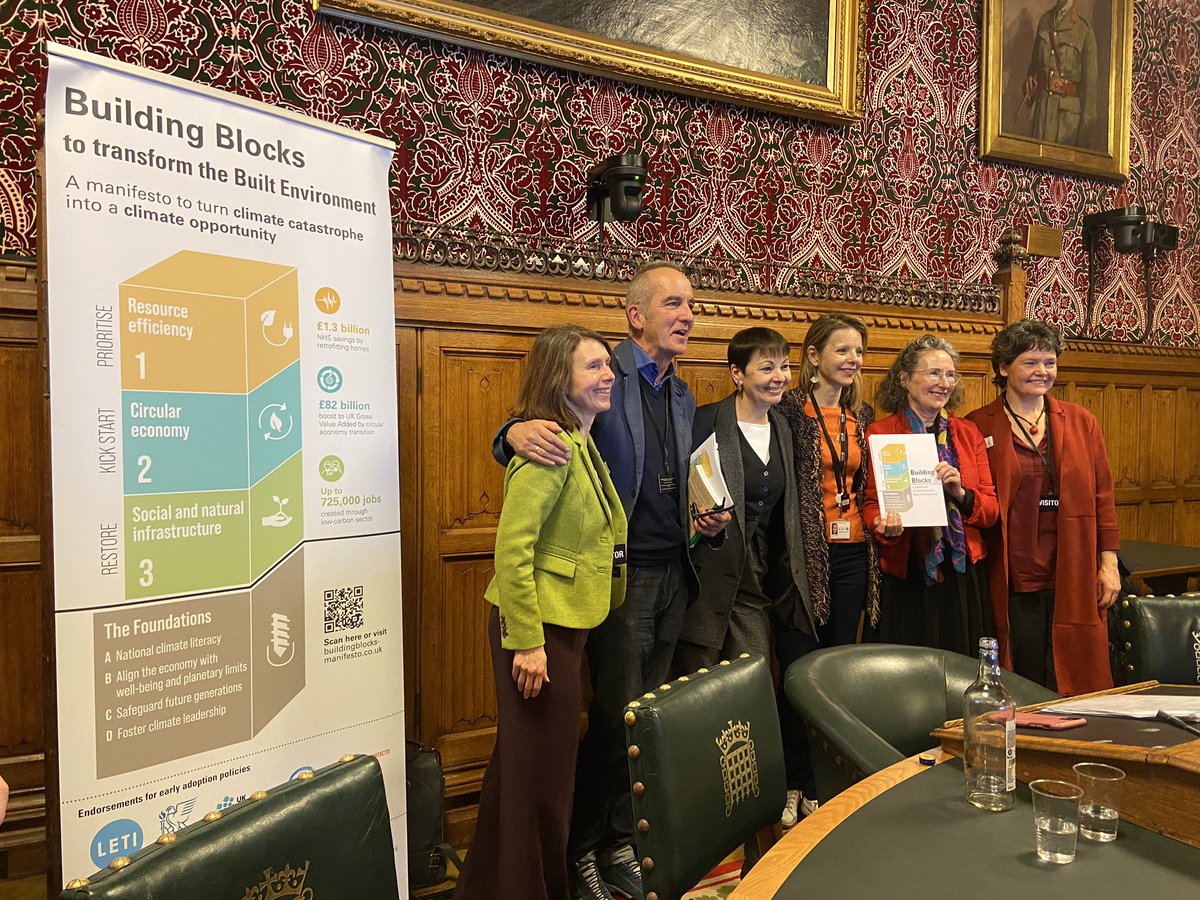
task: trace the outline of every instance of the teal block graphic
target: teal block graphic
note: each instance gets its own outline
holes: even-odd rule
[[[122,408],[124,490],[127,495],[192,491],[245,489],[249,486],[244,448],[246,444],[246,398],[242,395],[123,391]]]
[[[249,440],[250,482],[256,483],[299,451],[302,445],[300,363],[296,362],[281,371],[249,394],[246,416]]]

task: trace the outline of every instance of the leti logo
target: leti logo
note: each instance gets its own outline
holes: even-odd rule
[[[126,856],[140,849],[143,843],[143,829],[135,821],[128,819],[121,819],[110,822],[101,828],[91,841],[90,852],[93,863],[99,868],[105,868],[111,860],[121,856]]]

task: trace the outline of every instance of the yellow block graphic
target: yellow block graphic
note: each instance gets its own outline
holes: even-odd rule
[[[247,393],[299,358],[298,280],[296,267],[184,250],[134,276],[120,285],[122,388],[126,390],[195,391],[210,393]]]

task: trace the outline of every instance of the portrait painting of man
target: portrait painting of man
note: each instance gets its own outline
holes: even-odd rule
[[[859,40],[861,16],[867,0],[558,0],[321,0],[320,13],[358,20],[391,22],[412,33],[610,78],[705,98],[839,123],[861,119],[865,56]]]
[[[1124,178],[1128,173],[1129,114],[1132,42],[1132,0],[984,0],[984,44],[980,116],[981,155],[1108,177]]]
[[[650,3],[631,0],[471,0],[475,6],[629,44],[638,45],[801,82],[825,85],[827,80],[831,6],[828,0],[659,0]]]

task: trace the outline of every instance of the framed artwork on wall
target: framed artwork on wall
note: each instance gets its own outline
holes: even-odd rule
[[[318,0],[319,11],[373,24],[391,24],[404,31],[585,72],[693,95],[837,123],[851,122],[861,117],[861,0],[656,0],[644,3],[615,0],[484,0],[464,4],[450,0]]]
[[[1120,180],[1128,177],[1132,64],[1132,0],[984,0],[980,118],[981,156]]]

